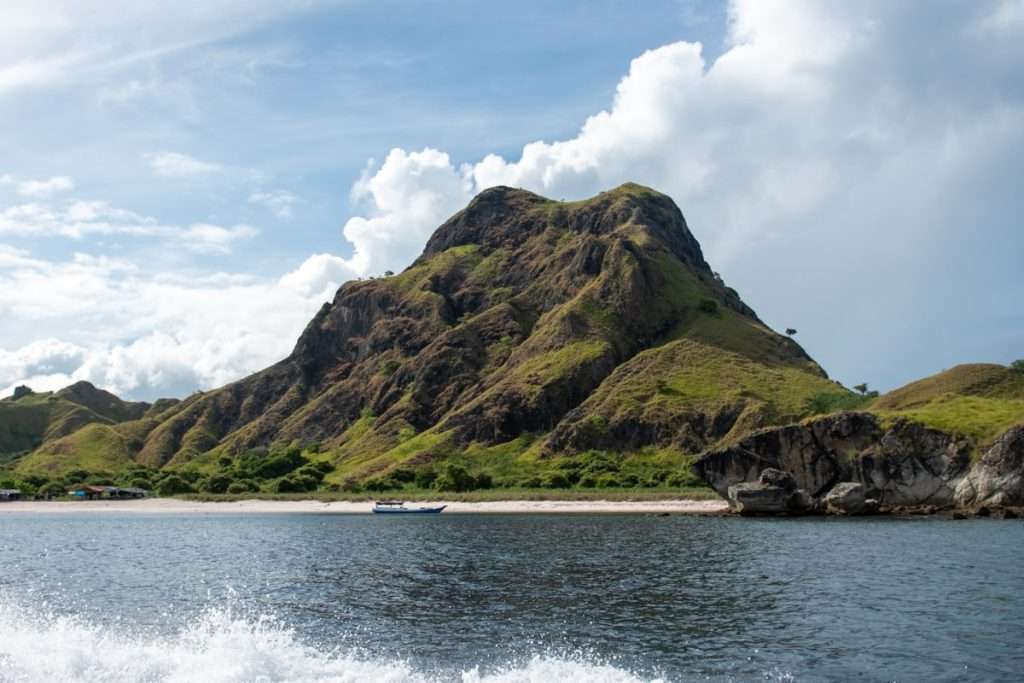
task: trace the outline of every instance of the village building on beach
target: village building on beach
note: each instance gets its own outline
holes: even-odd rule
[[[22,492],[17,489],[0,489],[0,502],[5,501],[15,501],[20,500],[22,496]]]
[[[93,485],[80,485],[68,490],[68,495],[76,498],[80,498],[88,500],[107,499],[118,499],[123,500],[145,498],[148,492],[143,489],[131,487],[124,487]]]

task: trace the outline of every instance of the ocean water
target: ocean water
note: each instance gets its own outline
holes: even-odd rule
[[[915,519],[753,519],[619,515],[445,515],[425,517],[377,517],[366,515],[0,515],[0,681],[508,681],[1024,681],[1024,521]]]

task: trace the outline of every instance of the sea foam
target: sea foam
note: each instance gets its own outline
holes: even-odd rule
[[[4,683],[127,681],[170,683],[372,682],[379,683],[458,681],[465,683],[546,683],[550,681],[639,682],[645,680],[615,666],[569,657],[536,655],[520,665],[456,672],[421,672],[402,661],[386,661],[354,649],[329,651],[301,643],[293,630],[268,617],[247,617],[236,614],[230,607],[209,609],[172,636],[144,635],[39,608],[27,608],[0,597],[0,680]]]

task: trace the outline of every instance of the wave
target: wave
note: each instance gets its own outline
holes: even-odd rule
[[[639,683],[645,679],[615,666],[578,657],[537,654],[522,664],[493,668],[483,673],[479,668],[458,672],[421,672],[402,660],[386,661],[355,649],[327,650],[301,643],[294,631],[270,616],[247,617],[236,614],[231,607],[209,609],[172,636],[146,635],[88,621],[84,618],[59,614],[44,608],[28,608],[0,599],[0,681],[7,683],[126,681],[153,683],[278,683],[342,683],[370,681],[377,683],[432,683],[436,681],[461,681],[465,683],[532,683],[552,681],[592,681],[596,683]]]

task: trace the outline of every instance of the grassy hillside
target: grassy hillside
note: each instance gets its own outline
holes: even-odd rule
[[[944,431],[959,433],[970,437],[984,446],[1012,425],[1024,423],[1024,371],[994,364],[964,364],[912,383],[881,396],[871,405],[871,410],[886,418],[904,417]]]
[[[489,188],[436,230],[421,255],[405,272],[346,283],[308,324],[287,359],[237,382],[175,402],[133,405],[83,382],[56,393],[0,402],[0,449],[23,476],[60,478],[84,471],[147,481],[167,492],[186,491],[287,494],[316,490],[379,491],[510,489],[671,488],[692,484],[688,464],[703,450],[733,441],[757,429],[839,410],[871,409],[888,418],[905,417],[984,441],[1024,417],[1024,375],[996,365],[962,366],[887,394],[873,402],[832,381],[795,341],[770,329],[711,269],[680,211],[668,197],[629,183],[582,202],[556,202],[515,188]]]
[[[116,473],[133,465],[133,455],[139,446],[117,431],[116,426],[95,423],[87,425],[67,436],[48,442],[18,462],[17,473],[27,475],[31,474],[51,477],[58,476],[72,470],[82,470],[94,473]]]

